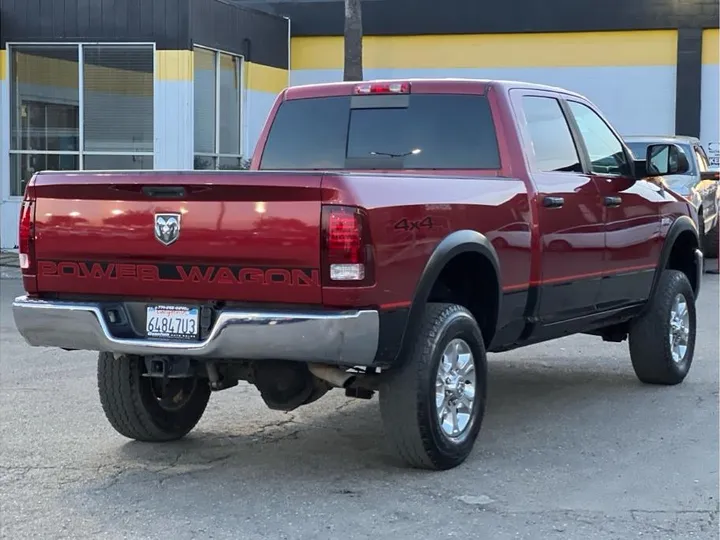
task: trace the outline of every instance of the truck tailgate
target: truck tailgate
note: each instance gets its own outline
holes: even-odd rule
[[[139,173],[45,173],[35,177],[35,250],[38,292],[152,298],[274,302],[315,304],[321,302],[320,255],[321,173],[249,172],[157,172]]]

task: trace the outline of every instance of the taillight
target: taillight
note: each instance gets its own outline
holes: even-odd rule
[[[364,285],[373,281],[373,257],[366,217],[366,213],[359,208],[344,206],[324,206],[322,219],[323,239],[323,280],[326,285],[340,285],[349,282],[359,285]]]
[[[34,268],[34,211],[35,202],[26,193],[26,197],[21,206],[19,229],[19,263],[21,270],[30,271]]]
[[[355,87],[355,94],[408,94],[410,91],[410,84],[406,82],[392,82],[388,83],[370,83],[360,84]]]

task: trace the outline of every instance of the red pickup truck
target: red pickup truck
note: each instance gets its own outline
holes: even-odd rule
[[[695,300],[700,290],[703,257],[699,249],[697,215],[689,202],[663,185],[661,176],[686,172],[689,163],[674,144],[650,144],[644,160],[635,162],[626,145],[593,104],[580,95],[557,88],[524,83],[480,80],[395,80],[291,87],[280,93],[259,140],[249,172],[42,172],[27,185],[20,220],[20,257],[26,295],[14,300],[16,327],[30,345],[97,351],[99,396],[109,422],[123,436],[142,441],[170,441],[186,435],[200,420],[211,393],[247,381],[255,385],[270,408],[288,411],[316,400],[332,388],[342,388],[351,397],[370,398],[377,390],[387,437],[407,463],[418,468],[447,469],[462,463],[473,448],[484,416],[487,380],[486,355],[581,332],[616,342],[629,338],[630,360],[643,383],[673,385],[685,379],[693,358],[696,328]]]

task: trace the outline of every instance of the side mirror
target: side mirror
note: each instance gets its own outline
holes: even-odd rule
[[[701,172],[701,180],[720,181],[720,171],[714,171],[716,170],[712,171],[709,171]]]
[[[674,144],[652,144],[648,146],[646,156],[646,167],[648,176],[662,176],[687,173],[690,168],[688,158],[680,148]]]

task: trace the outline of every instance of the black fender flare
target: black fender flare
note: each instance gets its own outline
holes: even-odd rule
[[[415,289],[407,320],[402,335],[398,351],[400,359],[411,341],[407,337],[419,324],[424,312],[426,304],[433,286],[448,262],[458,255],[469,252],[478,253],[487,259],[493,267],[498,282],[497,291],[497,306],[499,314],[502,297],[502,290],[500,284],[500,264],[496,250],[486,236],[476,231],[470,230],[459,230],[448,235],[438,244],[428,260],[421,274]],[[484,336],[487,340],[489,336]]]
[[[654,296],[663,269],[667,268],[671,253],[679,236],[687,231],[691,232],[695,239],[697,249],[700,245],[699,232],[696,224],[688,215],[683,215],[675,219],[670,227],[664,241],[656,271],[653,280],[650,299]],[[702,267],[698,271],[702,276]],[[698,281],[698,289],[700,284]]]

